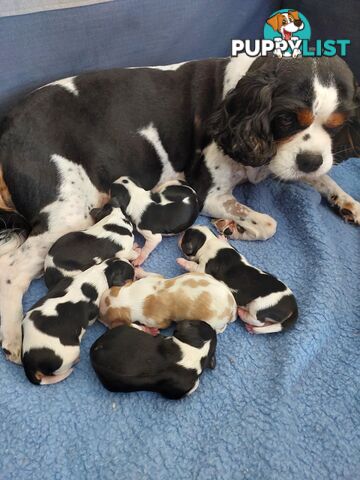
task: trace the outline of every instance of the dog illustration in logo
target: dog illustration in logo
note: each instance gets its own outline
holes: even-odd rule
[[[293,34],[298,31],[303,29],[304,25],[303,21],[299,18],[299,12],[295,10],[289,10],[288,12],[278,13],[269,18],[266,23],[272,27],[274,31],[279,32],[281,35],[283,40],[287,41],[292,40],[298,40],[298,37],[294,37]],[[292,56],[295,58],[302,53],[299,49],[295,48],[293,51]],[[278,47],[274,52],[279,58],[283,56],[282,52]],[[288,56],[289,54],[284,53],[284,56]]]

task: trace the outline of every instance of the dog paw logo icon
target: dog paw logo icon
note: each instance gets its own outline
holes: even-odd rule
[[[311,36],[311,28],[308,20],[303,14],[295,10],[282,9],[275,12],[268,18],[264,27],[264,38],[268,40],[274,40],[276,47],[274,50],[274,54],[279,57],[287,57],[291,56],[295,58],[302,55],[302,46],[303,40],[309,41]]]

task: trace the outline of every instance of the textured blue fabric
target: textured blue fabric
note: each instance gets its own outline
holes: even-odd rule
[[[8,480],[49,479],[168,479],[331,480],[359,478],[360,466],[359,356],[360,346],[360,230],[346,224],[321,201],[319,194],[307,186],[298,183],[287,184],[269,180],[257,186],[244,185],[237,192],[239,199],[256,209],[265,210],[278,220],[278,233],[268,242],[234,242],[252,263],[277,275],[293,289],[298,299],[301,317],[292,332],[269,336],[251,336],[238,320],[219,337],[216,369],[203,375],[198,391],[192,397],[176,402],[168,401],[152,393],[112,394],[103,389],[91,368],[88,355],[90,345],[105,330],[99,323],[90,328],[83,341],[81,360],[70,377],[57,385],[38,387],[31,385],[25,378],[22,368],[0,360],[0,429],[1,435],[0,478]],[[174,260],[179,255],[176,238],[166,238],[144,267],[171,276],[181,273]],[[360,160],[351,160],[334,169],[333,176],[355,199],[360,197]],[[45,290],[41,280],[34,282],[24,302],[27,309]],[[201,217],[198,222],[206,223],[207,219]]]
[[[108,3],[84,7],[38,13],[14,17],[0,18],[0,116],[25,93],[48,82],[85,71],[125,66],[162,65],[186,60],[231,55],[231,38],[257,38],[262,36],[263,26],[267,18],[280,5],[278,0],[181,0],[116,0]]]

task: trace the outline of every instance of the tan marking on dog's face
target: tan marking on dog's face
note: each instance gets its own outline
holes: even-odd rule
[[[107,307],[109,307],[111,303],[110,299],[107,295],[107,298],[106,296],[104,302]]]
[[[41,381],[44,376],[44,374],[42,372],[38,371],[36,371],[34,375],[37,380],[40,381]]]
[[[130,308],[126,307],[118,307],[120,308],[109,307],[106,311],[100,314],[101,321],[109,328],[113,328],[120,325],[127,325],[131,324],[132,319],[131,318],[131,313]]]
[[[7,211],[15,211],[15,207],[12,200],[10,193],[4,179],[2,166],[0,164],[0,208]]]
[[[297,118],[299,123],[301,127],[307,128],[308,127],[312,124],[314,120],[314,116],[313,112],[309,109],[302,109],[297,112]]]
[[[347,118],[347,115],[343,112],[335,112],[331,114],[327,120],[324,125],[327,128],[336,128],[342,126],[345,122]]]

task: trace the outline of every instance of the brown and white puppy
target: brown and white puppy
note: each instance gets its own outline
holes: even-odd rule
[[[228,323],[235,321],[237,314],[237,308],[235,300],[228,287],[211,276],[201,273],[188,273],[171,279],[167,279],[160,275],[147,273],[137,269],[136,276],[145,275],[141,279],[135,282],[130,281],[121,287],[113,287],[106,291],[100,301],[100,321],[110,328],[123,324],[129,324],[136,321],[147,326],[162,329],[168,327],[172,321],[178,322],[185,320],[201,320],[207,323],[218,333],[224,331]]]
[[[238,306],[238,313],[241,320],[245,322],[247,330],[251,333],[263,334],[279,332],[293,324],[297,318],[298,312],[296,300],[290,289],[274,276],[253,266],[223,238],[217,238],[206,226],[194,226],[186,231],[179,243],[181,250],[191,261],[180,258],[176,262],[188,271],[206,272],[227,285],[233,293]]]

